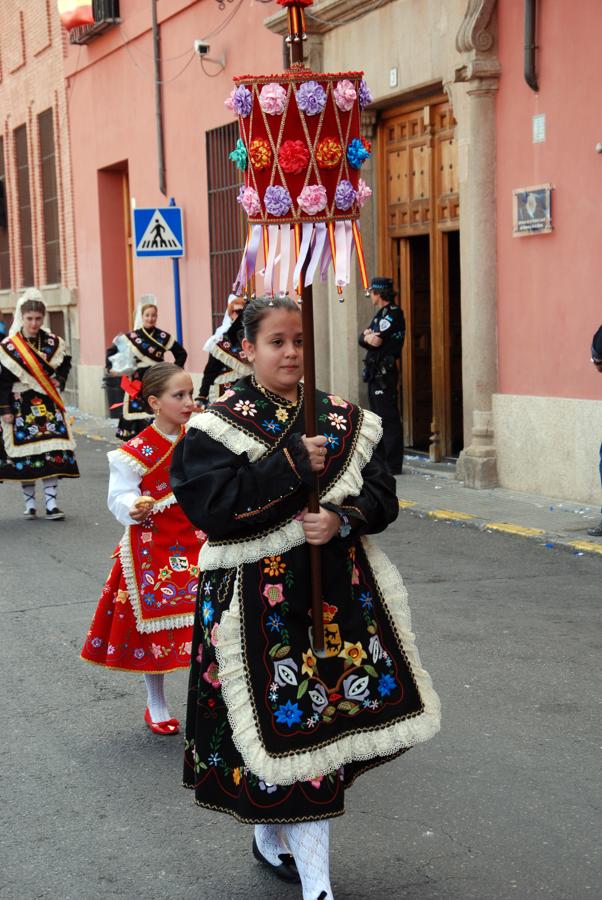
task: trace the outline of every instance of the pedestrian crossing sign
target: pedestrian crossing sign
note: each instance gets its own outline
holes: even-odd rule
[[[183,223],[182,208],[174,206],[162,208],[134,208],[133,216],[135,253],[137,257],[167,257],[176,258],[184,255]]]

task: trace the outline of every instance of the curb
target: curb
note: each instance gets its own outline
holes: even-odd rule
[[[428,518],[450,524],[461,524],[479,531],[494,532],[499,532],[536,541],[548,549],[561,549],[577,555],[591,554],[602,555],[602,543],[586,540],[571,540],[541,529],[523,526],[515,523],[491,521],[469,513],[449,509],[422,507],[415,501],[398,498],[399,509],[422,518]]]

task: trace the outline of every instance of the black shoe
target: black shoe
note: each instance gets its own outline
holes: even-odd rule
[[[598,537],[602,537],[602,521],[597,526],[587,529],[587,534],[591,536]]]
[[[265,857],[260,852],[254,837],[253,839],[252,851],[255,857],[260,863],[270,869],[276,876],[285,881],[300,883],[300,877],[294,859],[290,853],[279,853],[280,865],[274,865]]]
[[[31,509],[26,509],[23,514],[25,519],[31,521],[37,517],[37,512],[35,508]]]
[[[64,513],[57,507],[46,510],[46,516],[47,520],[63,520],[65,517]]]
[[[324,900],[327,896],[327,892],[323,890],[317,899],[318,900]]]

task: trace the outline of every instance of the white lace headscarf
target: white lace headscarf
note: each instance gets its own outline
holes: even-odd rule
[[[216,330],[214,334],[210,336],[203,346],[203,350],[210,353],[223,336],[229,329],[233,322],[228,312],[229,305],[235,300],[238,299],[238,295],[234,293],[230,293],[228,297],[227,305],[221,325]]]
[[[32,287],[27,289],[19,299],[17,303],[12,324],[9,330],[10,337],[20,332],[23,326],[23,316],[22,309],[23,305],[26,301],[31,300],[42,302],[45,306],[44,298],[40,291],[36,288]],[[43,326],[46,330],[48,328],[47,315],[46,311]]]
[[[152,305],[158,308],[157,297],[153,294],[144,294],[140,296],[140,301],[136,310],[134,322],[134,331],[143,328],[142,311],[145,306]]]

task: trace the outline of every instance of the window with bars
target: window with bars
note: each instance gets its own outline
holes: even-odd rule
[[[61,279],[59,218],[55,144],[53,116],[53,109],[48,109],[38,115],[38,125],[40,148],[45,253],[46,261],[46,284],[59,284]]]
[[[22,270],[22,280],[21,287],[29,287],[34,285],[33,255],[32,224],[32,217],[29,178],[29,166],[26,124],[15,129],[13,133],[15,153],[17,182],[17,194],[21,243],[20,247]]]
[[[212,305],[212,322],[215,329],[220,324],[227,305],[228,296],[239,268],[244,245],[245,227],[239,205],[236,201],[242,179],[238,175],[238,170],[228,157],[239,135],[237,122],[206,131],[206,146],[208,181],[209,227],[209,245]]]
[[[0,289],[10,289],[11,285],[10,274],[10,266],[7,201],[4,155],[4,139],[0,136]]]

